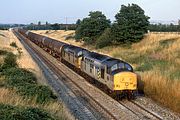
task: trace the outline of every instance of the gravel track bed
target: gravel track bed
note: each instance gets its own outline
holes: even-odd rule
[[[156,113],[164,119],[162,120],[180,120],[180,115],[175,113],[174,113],[168,109],[164,107],[162,107],[162,106],[158,104],[154,101],[149,98],[145,97],[137,97],[137,98],[134,102],[141,105],[147,109]]]
[[[139,117],[139,119],[146,120],[163,120],[163,118],[162,118],[157,114],[153,112],[148,110],[145,108],[139,107],[139,105],[135,104],[131,101],[126,100],[120,101],[119,102],[127,108],[133,113]]]

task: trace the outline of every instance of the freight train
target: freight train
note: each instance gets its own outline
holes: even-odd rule
[[[133,69],[131,65],[124,61],[105,55],[100,54],[95,52],[92,52],[86,49],[72,45],[47,37],[31,32],[27,30],[21,29],[17,29],[16,32],[18,32],[43,49],[59,60],[69,64],[79,71],[80,71],[85,74],[89,77],[92,78],[99,83],[100,83],[106,87],[110,92],[113,95],[118,99],[124,97],[122,96],[127,96],[128,100],[134,98],[136,91],[137,93],[138,83],[138,76],[137,74],[133,72]]]

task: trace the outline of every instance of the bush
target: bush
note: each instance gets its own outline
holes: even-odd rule
[[[83,40],[85,43],[86,44],[92,44],[93,42],[93,40],[89,37],[84,37]]]
[[[147,62],[148,63],[144,63],[140,65],[140,66],[135,69],[137,71],[142,71],[140,72],[148,71],[152,69],[153,69],[153,65],[152,64]]]
[[[9,85],[7,86],[11,86],[13,87],[23,85],[25,83],[34,84],[38,83],[37,82],[36,78],[34,74],[30,72],[25,69],[21,68],[8,68],[10,69],[5,69],[2,74],[5,75],[7,84]]]
[[[177,40],[178,39],[165,39],[167,40],[163,40],[159,41],[160,46],[164,48],[167,48]]]
[[[177,71],[172,71],[174,72],[170,73],[170,79],[176,79],[180,80],[180,71],[179,70],[175,70]]]
[[[152,70],[154,66],[155,67],[159,68],[162,72],[166,69],[169,67],[167,66],[171,66],[171,63],[165,60],[154,59],[147,57],[143,55],[136,58],[133,58],[131,62],[132,63],[140,64],[141,65],[137,67],[136,70],[137,71],[143,71],[141,72]],[[133,62],[133,61],[137,61],[138,62]]]
[[[4,59],[4,64],[2,65],[2,69],[14,67],[17,67],[17,61],[16,63],[17,59],[16,55],[14,55],[14,54],[10,52],[11,53],[8,53]]]
[[[110,46],[108,45],[112,43],[111,33],[111,29],[109,28],[107,28],[104,32],[99,38],[97,41],[96,46],[96,48],[104,48],[102,47]]]
[[[5,75],[6,79],[6,86],[9,87],[13,88],[14,87],[16,88],[18,93],[23,96],[28,97],[34,97],[38,98],[36,100],[37,103],[42,103],[50,101],[48,100],[56,99],[56,97],[53,93],[49,87],[45,86],[41,86],[37,85],[37,80],[34,74],[30,72],[25,69],[21,68],[11,68],[3,71],[3,75]]]
[[[57,98],[53,93],[49,87],[45,86],[41,86],[37,85],[37,80],[34,74],[23,68],[18,68],[16,61],[16,56],[12,53],[8,53],[6,57],[5,58],[4,63],[1,67],[0,71],[2,72],[1,74],[5,76],[5,86],[8,87],[17,89],[17,92],[21,95],[25,97],[36,97],[36,102],[39,103],[44,103]]]
[[[16,48],[18,47],[16,43],[17,42],[13,42],[9,45]]]
[[[17,48],[18,54],[19,52],[19,58],[23,52],[22,49],[23,48]]]
[[[36,102],[39,103],[43,104],[44,103],[49,102],[49,101],[57,98],[53,93],[49,87],[47,86],[42,86],[42,85],[40,86],[26,83],[26,84],[23,85],[25,86],[19,86],[18,89],[18,94],[19,92],[22,96],[31,97],[36,97]]]
[[[33,107],[29,108],[28,108],[21,112],[20,111],[20,116],[21,114],[24,118],[25,119],[40,120],[54,120],[54,119],[50,114],[43,110],[36,108],[31,108]]]
[[[40,103],[48,102],[49,101],[57,98],[58,97],[54,95],[51,89],[47,86],[44,86],[40,85],[42,86],[37,86],[35,90],[37,95],[37,102]]]
[[[53,118],[50,114],[45,111],[41,109],[30,107],[26,108],[22,107],[17,107],[9,105],[0,104],[0,119],[3,120],[28,120],[26,119],[31,120],[53,120],[56,118]]]
[[[0,55],[6,55],[8,52],[4,50],[0,50]]]

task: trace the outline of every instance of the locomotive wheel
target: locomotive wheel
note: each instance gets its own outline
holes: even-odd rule
[[[132,92],[128,92],[127,95],[127,99],[130,100],[134,100],[135,98],[135,94],[132,90]]]

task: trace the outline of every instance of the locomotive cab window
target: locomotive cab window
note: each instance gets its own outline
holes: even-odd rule
[[[118,67],[120,68],[118,69],[124,69],[124,63],[119,63]]]
[[[83,56],[82,55],[82,51],[79,51],[77,55],[79,57]]]
[[[116,64],[111,67],[111,71],[114,71],[118,69],[118,65]]]
[[[128,64],[125,64],[125,69],[129,71],[133,71],[132,67]]]

